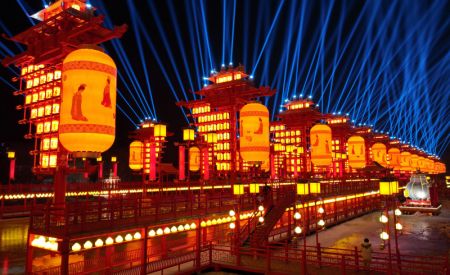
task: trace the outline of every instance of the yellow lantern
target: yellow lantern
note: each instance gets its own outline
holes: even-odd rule
[[[166,125],[164,124],[155,124],[154,127],[154,136],[157,137],[166,137]]]
[[[331,164],[332,158],[331,144],[332,138],[332,131],[330,127],[324,124],[317,124],[310,129],[311,152],[311,160],[314,165],[319,166],[328,166]]]
[[[390,166],[393,167],[394,170],[400,170],[401,166],[400,165],[400,154],[401,154],[399,149],[397,148],[390,148],[388,151],[388,153],[390,157]]]
[[[259,193],[260,185],[257,183],[250,183],[249,188],[250,193],[255,194],[255,193]]]
[[[130,169],[137,171],[143,168],[143,143],[140,141],[134,141],[130,144],[129,151],[129,165]]]
[[[308,195],[309,193],[309,184],[307,183],[297,183],[297,194],[300,195]]]
[[[242,107],[240,111],[240,155],[243,160],[247,162],[257,162],[261,163],[261,167],[267,167],[269,160],[270,149],[269,126],[269,112],[266,106],[259,103],[249,103]]]
[[[400,166],[402,171],[411,171],[411,153],[407,151],[404,151],[400,153]]]
[[[197,147],[190,147],[189,150],[189,170],[193,172],[199,171],[200,167],[200,149]]]
[[[348,153],[348,162],[349,166],[356,169],[360,168],[364,168],[366,165],[366,156],[365,141],[363,137],[359,136],[351,136],[348,140],[348,150],[347,155]]]
[[[393,179],[384,179],[379,182],[379,191],[380,195],[390,195],[398,193],[398,181]]]
[[[183,140],[186,141],[193,141],[194,139],[194,129],[188,128],[184,129],[183,130]]]
[[[244,193],[244,185],[242,184],[234,184],[233,187],[233,194],[236,195],[243,195]]]
[[[60,123],[59,130],[61,143],[69,152],[91,152],[98,153],[103,152],[110,148],[114,141],[115,137],[116,105],[116,80],[117,70],[114,61],[98,47],[94,48],[84,48],[73,51],[63,60],[63,88],[60,112]]]
[[[373,144],[372,147],[372,160],[376,162],[384,167],[387,167],[386,156],[386,146],[382,143],[376,142],[378,143]]]

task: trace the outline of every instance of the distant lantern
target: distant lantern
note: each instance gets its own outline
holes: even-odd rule
[[[61,143],[69,152],[99,153],[103,152],[110,148],[113,143],[115,138],[116,106],[116,80],[117,70],[114,61],[97,46],[92,46],[89,48],[82,48],[74,51],[67,55],[63,62],[63,87],[60,114],[60,123],[59,130]]]
[[[366,156],[365,141],[363,137],[359,136],[351,136],[348,140],[348,147],[347,145],[348,153],[347,151],[348,157],[348,163],[351,168],[356,168],[354,169],[363,168],[366,166]]]
[[[425,172],[427,171],[425,163],[425,158],[421,156],[419,156],[417,161],[417,165],[421,171]]]
[[[323,124],[317,124],[310,129],[311,154],[311,160],[314,165],[319,166],[330,166],[332,159],[331,140],[332,142],[332,132],[331,128],[327,125]]]
[[[434,166],[434,161],[431,159],[427,159],[427,163],[428,171],[433,174],[435,173]]]
[[[411,153],[407,151],[404,151],[400,153],[400,166],[402,171],[411,171]]]
[[[419,156],[416,154],[412,154],[411,157],[411,167],[412,171],[415,171],[419,169],[418,163],[419,159]]]
[[[262,167],[268,167],[266,165],[269,161],[270,148],[269,127],[269,112],[266,106],[259,103],[248,103],[240,111],[240,154],[243,160],[250,163],[260,163]]]
[[[387,166],[386,157],[386,145],[378,142],[372,145],[372,160],[385,167]]]
[[[200,167],[200,149],[197,147],[193,147],[189,148],[189,170],[193,172],[199,171]]]
[[[399,171],[401,167],[400,164],[400,160],[401,154],[399,149],[397,148],[391,148],[388,150],[388,154],[390,159],[390,165],[393,169]]]
[[[140,141],[134,141],[130,144],[129,149],[129,165],[130,169],[137,171],[143,168],[143,143]]]

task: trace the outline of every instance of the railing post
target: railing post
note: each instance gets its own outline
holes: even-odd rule
[[[199,271],[200,269],[201,250],[201,241],[202,241],[201,237],[201,233],[202,229],[200,225],[201,222],[199,218],[198,222],[198,226],[196,228],[196,253],[195,251],[196,259],[196,270]]]
[[[209,262],[211,266],[213,264],[212,257],[212,250],[213,246],[212,242],[210,242],[209,247],[209,256],[208,254],[209,258]]]
[[[148,228],[146,227],[144,228],[143,237],[143,247],[141,263],[141,275],[143,275],[147,274],[147,253],[148,235]]]
[[[269,273],[271,268],[271,255],[269,247],[266,247],[266,272]]]
[[[341,258],[341,269],[342,273],[341,274],[345,275],[346,273],[345,266],[346,268],[345,263],[345,255],[342,255]]]
[[[317,254],[318,264],[320,268],[321,266],[321,247],[320,243],[317,243],[317,248],[316,246],[317,250]]]
[[[356,270],[359,271],[359,258],[358,253],[358,249],[355,245],[354,250],[355,262]]]
[[[62,242],[60,243],[61,245],[61,253],[60,251],[61,257],[60,274],[64,275],[69,274],[69,242],[68,240],[64,238]]]

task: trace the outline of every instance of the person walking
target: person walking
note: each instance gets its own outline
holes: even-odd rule
[[[363,260],[364,267],[367,271],[368,270],[372,259],[372,253],[373,251],[372,246],[368,238],[365,238],[363,243],[361,245],[361,253]]]

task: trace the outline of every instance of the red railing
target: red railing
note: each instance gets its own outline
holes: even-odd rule
[[[201,247],[198,255],[193,247],[170,253],[153,254],[148,256],[146,266],[146,273],[158,273],[162,274],[167,272],[187,274],[213,267],[244,271],[248,272],[286,274],[300,274],[300,266],[304,264],[303,249],[285,244],[270,245],[263,248],[242,248],[236,251],[229,246],[210,243]],[[445,275],[448,271],[448,257],[442,256],[423,256],[401,255],[399,263],[395,254],[389,259],[389,254],[376,252],[372,253],[372,260],[369,266],[364,266],[360,252],[357,248],[352,249],[327,248],[311,246],[306,246],[306,268],[309,273],[338,273],[345,274],[346,270],[365,271],[371,271],[395,274],[422,274]],[[116,261],[110,266],[102,266],[99,258],[81,261],[69,265],[69,274],[89,274],[95,272],[111,274],[140,274],[143,267],[140,263],[142,253],[141,249],[127,251],[116,257]],[[33,274],[60,274],[58,267],[33,272]],[[240,262],[236,261],[239,255]]]

